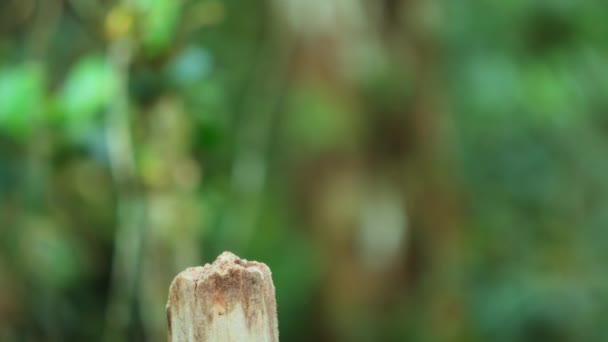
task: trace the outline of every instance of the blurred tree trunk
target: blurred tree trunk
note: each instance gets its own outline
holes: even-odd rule
[[[384,340],[396,338],[385,333],[383,327],[389,325],[406,336],[438,341],[458,340],[462,338],[463,315],[460,288],[454,288],[461,270],[456,187],[452,178],[445,148],[449,141],[450,120],[443,105],[438,77],[441,62],[437,57],[436,27],[437,9],[434,1],[412,1],[389,0],[377,3],[349,2],[348,7],[339,1],[329,1],[325,12],[315,12],[305,4],[277,5],[279,9],[287,8],[282,19],[291,29],[292,38],[300,42],[294,57],[293,93],[311,87],[321,89],[335,106],[328,114],[356,127],[343,139],[357,142],[353,144],[336,143],[310,154],[308,158],[297,162],[301,173],[297,186],[300,190],[304,219],[314,232],[320,253],[330,263],[324,266],[329,270],[322,294],[324,311],[319,323],[330,334],[316,338],[331,340]],[[365,52],[379,47],[381,62],[371,68],[371,76],[366,74]],[[429,331],[415,331],[421,326],[434,328]],[[411,323],[404,326],[403,318]],[[298,21],[309,23],[299,26]]]
[[[458,186],[455,182],[455,174],[448,158],[451,135],[451,117],[442,97],[442,85],[439,77],[442,66],[438,45],[438,33],[441,17],[439,4],[432,0],[393,0],[385,2],[386,23],[386,33],[392,52],[412,74],[413,91],[410,102],[404,105],[402,114],[408,119],[401,134],[409,137],[410,148],[403,157],[406,165],[404,181],[407,187],[406,192],[410,209],[412,236],[408,264],[419,271],[413,285],[416,294],[417,310],[410,312],[414,318],[423,307],[424,327],[431,329],[421,334],[432,341],[452,341],[464,339],[464,313],[462,288],[460,287],[462,274],[461,235],[459,229]]]

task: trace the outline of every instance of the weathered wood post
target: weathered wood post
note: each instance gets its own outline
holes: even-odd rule
[[[168,342],[224,342],[249,341],[278,342],[278,329],[275,296],[275,290],[269,269],[265,264],[243,260],[229,252],[224,252],[210,265],[189,268],[177,275],[170,286],[167,306],[168,334]]]

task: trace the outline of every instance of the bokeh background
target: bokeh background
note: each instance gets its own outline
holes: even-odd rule
[[[271,267],[277,291],[281,341],[608,341],[608,48],[608,5],[606,1],[278,0],[5,0],[0,2],[0,341],[165,341],[165,305],[170,280],[183,268],[211,261],[226,249],[247,259],[263,261]]]

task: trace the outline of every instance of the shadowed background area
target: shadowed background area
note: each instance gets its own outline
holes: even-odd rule
[[[166,339],[165,306],[170,280],[185,267],[209,263],[224,250],[270,265],[276,287],[281,341],[608,341],[608,228],[608,30],[606,1],[268,0],[5,0],[0,2],[0,341],[161,341]]]

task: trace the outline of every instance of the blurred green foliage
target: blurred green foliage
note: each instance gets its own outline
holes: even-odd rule
[[[605,341],[608,335],[603,319],[608,313],[608,278],[603,273],[608,257],[608,161],[603,154],[608,146],[608,26],[604,1],[380,1],[108,0],[7,0],[0,3],[0,341],[162,340],[165,336],[164,304],[171,278],[185,267],[211,262],[224,249],[270,265],[277,290],[281,339],[285,341]]]
[[[40,66],[33,63],[29,63],[11,68],[6,67],[0,76],[0,101],[2,104],[0,110],[0,118],[3,130],[14,137],[19,138],[30,133],[33,127],[43,119],[44,95],[45,89],[44,71]]]

